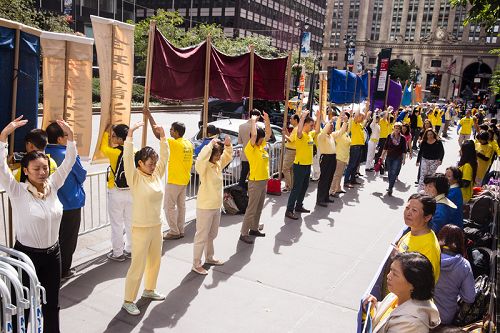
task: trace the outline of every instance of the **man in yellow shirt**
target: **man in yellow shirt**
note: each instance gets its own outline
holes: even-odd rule
[[[470,137],[474,123],[474,119],[471,116],[471,111],[467,109],[465,117],[462,118],[459,122],[459,136],[458,140],[460,147],[463,143],[463,142],[470,139]]]
[[[380,133],[379,140],[377,146],[377,152],[374,159],[376,164],[379,159],[382,153],[386,141],[388,136],[391,132],[391,125],[389,119],[389,111],[385,111],[380,114],[379,127],[380,125]],[[380,110],[376,109],[375,114]]]
[[[129,187],[123,172],[122,174],[116,176],[120,180],[122,175],[126,182],[116,181],[115,177],[119,169],[124,171],[123,156],[124,143],[128,135],[129,127],[124,124],[119,124],[111,127],[103,133],[100,149],[103,154],[109,159],[110,163],[108,174],[107,192],[108,198],[108,212],[110,220],[112,249],[107,255],[108,259],[116,261],[123,261],[127,258],[131,258],[131,240],[132,198]],[[125,242],[123,235],[125,231]]]
[[[298,123],[300,118],[297,114],[293,114],[290,119],[290,123],[293,127],[292,133],[288,133],[288,130],[284,127],[282,133],[283,137],[286,141],[285,146],[285,150],[283,160],[283,165],[282,170],[284,177],[285,182],[285,186],[281,191],[285,193],[290,191],[293,186],[293,172],[292,168],[296,153],[295,142],[290,141],[290,137],[296,135]]]
[[[267,113],[263,112],[263,116],[265,124],[265,130],[260,127],[258,128],[257,123],[259,116],[252,114],[251,123],[250,139],[244,149],[247,158],[249,163],[248,190],[248,195],[249,199],[242,225],[239,240],[249,244],[254,243],[254,240],[249,236],[264,237],[266,234],[259,231],[259,223],[266,195],[267,182],[269,178],[269,155],[266,149],[267,142],[272,134],[269,117]]]
[[[184,237],[186,189],[191,177],[191,170],[193,162],[193,146],[191,142],[183,137],[185,130],[185,125],[180,122],[173,122],[169,131],[171,136],[168,140],[170,155],[168,166],[168,179],[165,192],[165,201],[164,205],[170,230],[164,235],[164,239],[178,239]]]
[[[303,202],[309,183],[311,168],[313,161],[313,151],[314,141],[316,137],[316,133],[313,129],[314,124],[314,120],[308,116],[309,112],[304,110],[301,115],[297,130],[297,134],[290,139],[296,143],[296,155],[293,167],[294,179],[294,183],[288,200],[287,209],[285,216],[296,221],[299,217],[293,212],[306,213],[311,212],[303,207]],[[317,119],[319,119],[320,110],[318,110]]]
[[[356,181],[356,173],[358,168],[361,161],[363,151],[365,144],[364,122],[366,117],[365,113],[361,111],[357,111],[352,115],[350,122],[351,144],[349,161],[345,171],[344,182],[344,187],[351,188],[361,183]]]

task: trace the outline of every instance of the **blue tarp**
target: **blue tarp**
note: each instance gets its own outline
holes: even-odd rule
[[[411,83],[406,87],[406,88],[403,94],[401,105],[404,106],[408,106],[412,104],[412,93],[413,91]]]
[[[0,130],[4,128],[11,120],[12,76],[13,76],[14,56],[15,30],[2,27],[0,27],[0,101]]]
[[[343,70],[332,69],[331,72],[329,101],[338,104],[342,104],[359,103],[367,99],[368,95],[368,74],[366,74],[359,76],[354,73]]]

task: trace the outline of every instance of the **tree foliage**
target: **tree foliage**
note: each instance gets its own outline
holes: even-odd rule
[[[219,51],[229,55],[238,55],[248,52],[250,45],[254,45],[255,53],[263,57],[274,57],[280,55],[277,49],[271,45],[271,39],[263,36],[251,36],[236,38],[231,38],[226,36],[221,26],[216,24],[200,24],[195,26],[187,31],[182,27],[184,21],[182,17],[176,12],[167,11],[160,9],[155,16],[152,16],[136,24],[135,31],[135,54],[138,59],[137,66],[137,70],[140,75],[144,75],[146,64],[149,25],[151,20],[155,20],[157,28],[174,46],[182,48],[196,45],[205,41],[210,34],[212,43]]]
[[[500,0],[451,0],[452,6],[461,6],[465,7],[469,4],[471,6],[468,12],[466,20],[464,21],[464,25],[471,24],[479,24],[484,26],[488,29],[495,25],[495,24],[500,17]]]
[[[61,16],[50,12],[36,9],[33,0],[0,0],[0,17],[6,19],[14,21],[36,28],[43,30],[57,32],[72,32],[65,16]]]
[[[391,60],[389,67],[389,74],[391,75],[391,79],[395,80],[399,80],[401,82],[405,82],[405,81],[410,79],[411,71],[410,65],[405,61],[404,61],[397,59],[393,59],[395,60]]]

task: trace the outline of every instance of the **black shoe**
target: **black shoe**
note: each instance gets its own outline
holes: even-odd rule
[[[70,269],[69,271],[62,275],[61,280],[67,280],[75,276],[76,272],[75,269]]]
[[[250,230],[249,233],[249,235],[259,237],[265,237],[265,233],[263,233],[257,230]]]
[[[414,183],[418,185],[420,183],[418,181],[414,182]]]
[[[323,207],[328,207],[328,203],[326,202],[318,202],[315,204]]]
[[[290,211],[286,211],[285,216],[285,217],[289,218],[293,220],[297,220],[300,218],[294,214],[294,213]]]
[[[390,196],[392,196],[393,190],[392,189],[388,189],[387,191],[387,195]]]
[[[305,207],[299,206],[301,207],[296,207],[295,210],[295,212],[304,213],[310,213],[310,210],[303,208]]]
[[[250,236],[246,235],[240,235],[239,240],[245,243],[249,244],[253,244],[254,242],[252,238]]]

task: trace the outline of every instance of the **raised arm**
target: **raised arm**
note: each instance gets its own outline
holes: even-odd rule
[[[226,136],[224,142],[224,149],[223,153],[221,157],[221,167],[224,168],[232,161],[233,157],[233,148],[231,140],[229,136]]]
[[[265,112],[263,112],[263,116],[265,124],[265,141],[268,142],[272,135],[272,131],[271,129],[269,115]]]
[[[143,114],[148,117],[149,122],[154,135],[157,139],[161,140],[161,134],[158,130],[158,127],[149,109],[148,108],[144,108],[143,110]],[[144,130],[146,130],[145,128]]]
[[[251,128],[250,139],[249,143],[253,146],[257,145],[256,144],[257,132],[257,126],[256,124],[258,116],[254,115],[251,118]],[[242,148],[245,149],[245,147]]]
[[[135,162],[134,153],[133,138],[133,134],[136,130],[145,125],[142,121],[137,123],[130,127],[124,144],[123,157],[123,164],[126,180],[127,178],[127,183],[131,188],[134,183],[134,179],[137,173]]]
[[[169,157],[169,147],[165,133],[165,131],[163,127],[158,125],[154,125],[154,131],[158,133],[160,138],[160,156],[156,166],[155,171],[156,172],[161,176],[159,177],[163,177],[165,173],[167,164]]]
[[[1,131],[0,136],[0,179],[0,184],[6,191],[10,198],[14,198],[19,196],[22,190],[22,186],[16,181],[9,168],[7,163],[8,147],[7,141],[10,134],[14,132],[18,128],[23,126],[29,121],[25,120],[22,120],[22,115],[10,123]]]
[[[219,141],[218,139],[214,138],[207,144],[202,148],[196,159],[195,165],[195,169],[198,174],[204,174],[209,162],[212,151],[215,144],[215,143]],[[230,136],[225,136],[228,137]]]
[[[307,111],[303,111],[300,117],[299,123],[297,127],[297,138],[301,139],[302,137],[302,133],[305,120],[309,112]]]
[[[321,111],[319,108],[318,111],[316,113],[315,130],[316,133],[319,134],[321,129],[322,115]]]
[[[63,161],[56,171],[49,178],[56,190],[63,186],[65,181],[67,177],[71,171],[76,160],[77,153],[76,144],[74,141],[73,132],[69,125],[65,121],[61,120],[57,120],[58,125],[61,127],[64,132],[68,137],[67,148],[65,157]]]
[[[344,114],[339,118],[333,118],[331,124],[331,126],[333,126],[333,122],[337,119],[341,120],[336,122],[338,123],[342,122],[342,126],[331,134],[335,138],[336,138],[342,135],[347,132],[348,127],[347,122],[347,118],[345,114]]]

